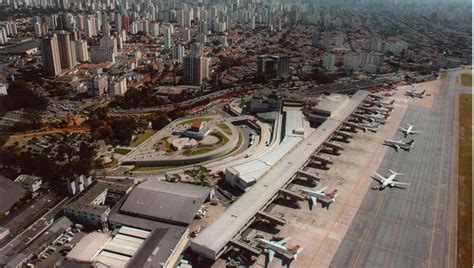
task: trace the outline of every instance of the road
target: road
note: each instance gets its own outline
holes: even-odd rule
[[[432,107],[414,106],[410,105],[402,121],[417,125],[418,129],[424,131],[418,136],[414,137],[416,143],[410,153],[388,150],[378,170],[381,174],[387,174],[389,169],[406,174],[399,180],[412,183],[406,190],[393,188],[382,191],[368,190],[350,226],[331,263],[331,267],[455,267],[456,225],[456,207],[457,187],[455,169],[455,154],[457,138],[456,132],[457,124],[455,116],[456,97],[459,92],[468,91],[468,88],[464,88],[457,84],[458,71],[448,75],[439,94],[435,98]],[[396,132],[393,139],[401,139],[403,134]]]

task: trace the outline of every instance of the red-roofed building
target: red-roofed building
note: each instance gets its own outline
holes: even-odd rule
[[[192,123],[191,127],[191,131],[198,132],[200,131],[203,126],[203,122],[200,120],[194,120]]]

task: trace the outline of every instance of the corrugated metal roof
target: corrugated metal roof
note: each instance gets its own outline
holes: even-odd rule
[[[188,224],[193,220],[198,210],[208,196],[210,191],[209,188],[186,184],[166,182],[150,179],[135,187],[121,208],[122,212],[141,215],[147,218],[153,218],[159,220]]]
[[[119,233],[121,234],[128,235],[136,237],[145,239],[150,233],[150,231],[148,231],[140,229],[124,226],[123,226],[119,229]]]
[[[69,259],[78,261],[83,262],[87,262],[91,261],[94,256],[98,253],[111,238],[109,235],[102,233],[94,232],[88,234],[80,240],[74,248],[67,254],[66,258]]]
[[[0,213],[2,214],[9,211],[14,204],[20,200],[24,196],[26,192],[22,187],[11,180],[8,179],[2,176],[0,176]]]

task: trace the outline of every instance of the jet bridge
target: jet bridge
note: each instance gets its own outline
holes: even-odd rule
[[[325,167],[329,164],[333,164],[333,163],[330,159],[326,158],[316,155],[312,155],[313,164],[315,161],[315,164],[319,165],[323,167]]]
[[[364,115],[358,114],[353,113],[352,115],[351,113],[351,117],[359,119],[369,121],[367,122],[371,122],[375,121],[373,119],[368,117]]]
[[[322,179],[318,176],[313,174],[306,171],[300,170],[298,170],[297,173],[298,176],[301,176],[307,178],[308,180],[315,181],[319,181]]]
[[[271,222],[282,226],[286,224],[286,220],[283,219],[272,215],[263,211],[260,211],[256,213],[256,216],[259,218],[267,220]]]
[[[326,142],[323,143],[323,146],[331,149],[331,153],[336,155],[337,153],[338,155],[338,151],[343,150],[345,149],[341,146],[337,144],[331,143],[326,141]]]
[[[254,247],[242,241],[234,239],[231,239],[229,242],[233,244],[233,245],[238,247],[251,253],[257,256],[261,254],[262,250]]]
[[[305,200],[304,196],[293,191],[285,189],[282,189],[278,192],[281,194],[295,200],[301,201]]]

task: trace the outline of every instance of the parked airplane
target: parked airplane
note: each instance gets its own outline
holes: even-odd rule
[[[369,114],[371,115],[367,115],[367,117],[375,121],[376,122],[384,122],[387,118],[387,117],[381,114]]]
[[[307,197],[308,201],[311,201],[310,206],[310,210],[312,210],[312,205],[316,204],[318,200],[326,206],[329,207],[330,204],[335,201],[335,199],[337,196],[337,190],[335,190],[328,194],[324,193],[325,191],[328,187],[326,186],[319,190],[315,191],[310,190],[306,189],[302,189],[303,192],[307,194]]]
[[[283,255],[291,260],[296,259],[298,254],[304,249],[297,245],[294,247],[290,248],[286,247],[285,244],[290,238],[291,237],[288,237],[284,239],[279,241],[271,241],[260,238],[255,239],[260,243],[261,248],[262,246],[268,254],[268,263],[269,265],[272,261],[275,254],[276,253],[278,253]]]
[[[398,127],[398,131],[399,130],[404,133],[405,137],[406,137],[411,134],[411,135],[416,134],[418,134],[422,132],[420,131],[414,131],[413,128],[414,127],[416,126],[414,125],[407,124],[408,128]]]
[[[374,132],[376,132],[379,128],[380,125],[377,123],[369,123],[371,124],[363,123],[359,123],[359,126],[363,128],[364,132],[367,132],[367,130]]]
[[[406,143],[401,140],[397,141],[393,140],[385,140],[383,145],[387,145],[392,147],[398,152],[399,149],[402,149],[409,152],[412,147],[413,147],[414,141],[415,140],[412,140]]]
[[[391,187],[399,187],[404,185],[408,187],[409,183],[399,182],[395,180],[396,175],[397,176],[404,175],[401,173],[397,173],[391,170],[390,169],[391,175],[387,177],[381,175],[376,172],[374,173],[376,177],[371,177],[376,180],[380,183],[380,185],[373,187],[372,188],[372,189],[377,190],[382,190],[388,186]]]
[[[419,92],[415,90],[410,90],[412,91],[408,91],[407,90],[406,95],[411,97],[414,98],[423,98],[424,95],[426,91],[424,90],[420,92]]]
[[[386,100],[373,101],[376,103],[380,105],[385,106],[393,105],[395,101],[396,100],[391,99],[393,100],[388,100],[384,99]]]
[[[392,109],[382,106],[380,107],[373,107],[373,109],[379,113],[387,113]]]

